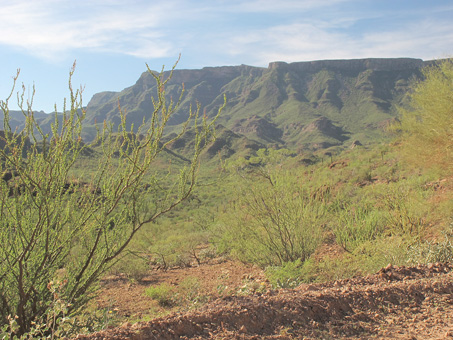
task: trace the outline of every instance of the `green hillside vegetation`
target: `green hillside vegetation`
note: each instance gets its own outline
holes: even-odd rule
[[[186,93],[179,108],[169,122],[166,130],[170,132],[185,120],[190,107],[199,103],[208,117],[215,115],[219,107],[223,102],[223,95],[227,96],[227,104],[218,122],[234,132],[263,144],[267,147],[303,148],[320,149],[338,145],[342,146],[350,144],[354,140],[359,140],[363,145],[386,137],[382,129],[397,115],[397,107],[403,104],[411,79],[421,77],[420,68],[430,63],[417,59],[400,58],[402,59],[374,59],[340,60],[293,63],[271,63],[268,68],[251,67],[246,65],[226,67],[211,67],[198,70],[176,70],[172,79],[168,85],[168,95],[175,97],[183,88],[183,82]],[[136,125],[141,123],[145,115],[152,107],[151,97],[155,90],[155,85],[148,73],[144,73],[134,85],[118,93],[105,93],[96,95],[87,107],[87,115],[86,126],[92,128],[92,124],[105,120],[118,124],[118,103],[127,113],[127,123]],[[339,135],[310,124],[320,118],[326,119],[343,132]]]
[[[292,288],[303,282],[319,282],[373,273],[389,264],[404,265],[453,260],[453,187],[450,151],[453,68],[450,60],[430,64],[421,71],[421,60],[394,60],[390,67],[385,61],[372,59],[359,62],[275,63],[265,70],[246,66],[202,69],[195,73],[184,70],[175,72],[165,91],[176,99],[183,87],[175,82],[184,82],[187,95],[181,101],[182,110],[168,119],[168,126],[156,145],[160,151],[131,194],[118,202],[118,213],[111,230],[112,215],[100,215],[85,234],[95,233],[101,228],[115,231],[122,220],[126,231],[130,221],[129,212],[137,207],[144,209],[135,216],[143,222],[117,258],[102,273],[125,275],[131,282],[140,280],[154,268],[165,270],[200,265],[214,259],[237,259],[263,268],[273,289]],[[118,94],[108,93],[97,96],[87,117],[88,124],[113,119],[117,113],[109,105],[118,100],[128,113],[123,121],[124,128],[130,122],[141,123],[140,110],[148,107],[151,95],[156,89],[148,76],[143,75],[134,86]],[[103,327],[85,299],[75,310],[58,309],[45,285],[66,273],[66,262],[55,262],[54,271],[40,277],[40,286],[50,308],[42,315],[60,318],[59,334],[75,334],[76,330],[92,331]],[[216,124],[215,140],[211,142],[201,139],[197,147],[197,132],[191,124],[179,136],[175,131],[196,94],[208,118],[222,106],[223,98],[217,94],[223,90],[229,99]],[[95,176],[106,144],[92,142],[89,152],[77,156],[64,178],[76,178],[83,184]],[[126,128],[108,139],[121,145],[111,144],[109,164],[119,165],[129,159],[141,136]],[[186,181],[190,181],[187,199],[155,218],[146,220],[142,217],[169,199],[179,197],[178,190]],[[7,318],[21,311],[17,303],[2,309],[3,336],[37,329],[11,328],[18,322]],[[147,293],[165,304],[165,286],[152,286]],[[74,263],[83,250],[81,236],[69,247]],[[66,285],[57,286],[60,301],[72,301],[66,291]],[[67,193],[58,203],[67,208],[66,199],[77,207],[77,199]],[[197,177],[194,182],[180,173],[189,167]],[[3,230],[17,225],[18,217],[5,223],[2,215]],[[145,94],[149,97],[127,109],[128,103]],[[188,154],[194,148],[199,151],[195,164]],[[4,276],[11,261],[2,261],[0,267]],[[101,176],[116,174],[114,166]],[[12,199],[4,196],[2,205],[7,206]],[[103,182],[102,190],[110,190],[109,182]],[[28,318],[41,323],[45,318]],[[20,203],[23,196],[16,195],[14,199]],[[4,180],[2,191],[10,184]],[[11,210],[2,210],[2,214],[11,214]],[[10,240],[11,232],[2,237]],[[392,122],[391,130],[383,129]]]
[[[138,239],[134,252],[148,255],[148,261],[164,268],[189,265],[216,256],[232,257],[267,268],[270,280],[278,287],[295,285],[299,282],[325,281],[374,272],[389,263],[400,265],[451,260],[453,254],[451,220],[452,194],[449,173],[440,167],[428,168],[425,163],[414,167],[406,161],[404,146],[412,132],[399,135],[398,142],[376,142],[368,146],[342,150],[292,151],[285,149],[262,148],[252,155],[230,158],[223,162],[213,157],[200,172],[200,186],[194,191],[194,199],[170,218],[161,219]],[[143,264],[143,257],[132,256],[121,269],[133,277],[136,273],[129,261]],[[334,247],[341,255],[331,258],[328,250]],[[423,72],[439,72],[436,66]],[[411,104],[415,97],[413,93],[408,100]],[[442,71],[448,63],[440,63]]]

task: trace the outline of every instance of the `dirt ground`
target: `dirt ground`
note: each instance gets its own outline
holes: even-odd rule
[[[374,275],[319,284],[304,284],[295,289],[271,290],[244,295],[238,294],[219,296],[197,309],[170,314],[148,321],[143,321],[133,324],[127,323],[122,326],[89,335],[79,335],[77,339],[93,340],[108,339],[321,339],[453,339],[453,265],[436,263],[425,266],[409,267],[387,266]],[[156,274],[143,283],[134,285],[112,281],[103,283],[110,296],[104,295],[103,300],[99,300],[100,306],[108,300],[123,314],[144,313],[153,305],[143,293],[147,285],[154,284],[163,280],[177,283],[185,275],[197,276],[212,284],[203,288],[208,292],[217,285],[241,285],[245,280],[265,283],[263,274],[259,269],[232,262],[226,262],[182,270],[173,270]]]
[[[165,271],[159,270],[152,271],[152,274],[144,278],[138,282],[133,283],[128,278],[119,276],[111,276],[104,279],[101,283],[102,288],[97,301],[98,307],[112,310],[119,316],[134,319],[138,321],[142,318],[146,318],[151,310],[154,314],[168,314],[169,308],[159,306],[157,302],[146,296],[145,292],[146,288],[164,283],[177,287],[185,280],[190,277],[200,284],[199,294],[207,297],[211,300],[224,294],[231,293],[235,293],[248,283],[255,282],[265,282],[264,272],[256,266],[246,265],[242,263],[234,261],[227,261],[220,259],[215,259],[200,266],[196,266],[185,268],[176,268]]]

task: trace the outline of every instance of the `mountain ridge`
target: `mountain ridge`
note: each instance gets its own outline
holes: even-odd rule
[[[169,98],[179,98],[181,91],[185,90],[180,106],[168,122],[167,133],[175,132],[187,118],[190,108],[200,104],[204,114],[213,118],[224,101],[224,94],[227,98],[227,104],[217,122],[225,128],[265,146],[315,150],[335,146],[343,147],[358,139],[364,145],[384,139],[383,127],[397,116],[398,107],[404,105],[412,81],[421,77],[421,68],[434,64],[435,60],[424,61],[416,58],[365,58],[361,59],[320,60],[287,63],[280,61],[270,62],[267,68],[246,65],[207,67],[200,69],[175,69],[166,86],[166,93]],[[152,99],[157,90],[154,76],[144,71],[134,84],[118,92],[107,91],[94,94],[86,108],[86,132],[84,138],[90,139],[96,123],[110,121],[114,126],[120,123],[119,107],[125,112],[127,125],[140,126],[144,119],[147,124],[153,109]],[[163,78],[169,77],[170,71],[164,71]]]
[[[271,62],[267,68],[244,65],[232,66],[206,67],[198,70],[176,69],[167,85],[167,94],[177,99],[183,84],[186,92],[179,109],[169,122],[170,130],[185,121],[191,105],[199,102],[207,116],[214,116],[223,102],[223,94],[229,100],[219,120],[224,127],[265,145],[314,149],[342,145],[350,139],[367,143],[383,137],[381,127],[396,116],[398,106],[404,105],[404,99],[412,80],[421,76],[420,69],[435,62],[411,58],[367,58],[363,59],[309,61],[289,63],[283,62]],[[120,92],[94,96],[87,108],[88,123],[106,120],[118,123],[118,103],[128,113],[127,123],[136,125],[141,123],[147,112],[152,112],[152,97],[156,91],[154,77],[145,71],[134,85]],[[112,99],[102,101],[109,95]],[[164,77],[170,74],[166,71]]]

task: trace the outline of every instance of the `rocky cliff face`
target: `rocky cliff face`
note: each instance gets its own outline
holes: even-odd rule
[[[281,68],[298,72],[306,72],[313,73],[321,71],[322,69],[326,69],[341,72],[353,72],[358,73],[366,70],[381,71],[396,71],[412,69],[418,69],[424,66],[424,61],[420,59],[406,58],[394,58],[390,59],[382,58],[370,58],[366,59],[338,60],[326,60],[303,62],[288,63],[282,62],[273,62],[269,64],[269,69],[276,69]]]
[[[403,58],[391,59],[328,60],[292,63],[276,62],[270,63],[268,68],[245,66],[211,67],[198,70],[175,70],[172,78],[167,85],[167,95],[178,99],[184,82],[185,93],[179,109],[168,124],[176,126],[186,120],[191,104],[200,103],[204,112],[209,116],[215,115],[223,102],[223,95],[226,95],[228,103],[219,120],[223,126],[260,143],[292,147],[314,148],[327,146],[347,144],[356,139],[365,144],[382,136],[381,126],[396,115],[396,107],[403,104],[411,79],[420,77],[420,69],[428,63],[418,59]],[[118,93],[106,93],[95,95],[87,107],[88,124],[106,119],[118,124],[118,101],[127,114],[127,124],[139,125],[153,110],[151,97],[156,93],[155,79],[149,74],[144,72],[134,85]]]

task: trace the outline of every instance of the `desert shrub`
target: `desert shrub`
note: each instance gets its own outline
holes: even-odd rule
[[[264,282],[259,282],[252,278],[247,278],[247,277],[242,280],[242,285],[237,288],[231,292],[231,294],[242,295],[248,295],[256,293],[263,293],[267,291],[267,288]]]
[[[209,246],[204,248],[200,250],[199,255],[200,261],[208,261],[218,256],[218,253],[216,248],[211,245]]]
[[[171,306],[175,304],[175,288],[167,283],[162,283],[162,284],[146,288],[145,293],[146,295],[152,299],[157,301],[161,306],[166,307]]]
[[[265,272],[266,276],[271,284],[273,289],[286,288],[292,288],[297,287],[301,282],[303,262],[299,259],[295,261],[283,263],[281,266],[270,266],[266,268]]]
[[[437,167],[449,171],[453,163],[453,141],[451,137],[453,130],[453,118],[452,114],[453,96],[453,59],[447,59],[433,64],[423,69],[423,77],[412,84],[412,90],[409,97],[409,107],[405,109],[400,108],[400,121],[393,126],[393,130],[400,132],[401,148],[402,154],[409,162],[424,167]]]
[[[149,287],[145,290],[145,294],[149,297],[157,301],[162,307],[171,307],[176,305],[181,306],[193,307],[205,302],[208,300],[208,296],[203,294],[202,293],[202,288],[198,277],[188,276],[176,286],[173,286],[167,283],[163,283],[159,285]]]
[[[419,192],[413,190],[405,183],[404,183],[393,186],[388,186],[387,192],[379,195],[383,208],[385,212],[386,227],[389,232],[394,235],[404,235],[419,236],[425,228],[427,224],[426,217],[426,206],[418,196]]]
[[[369,258],[367,255],[359,254],[344,253],[342,256],[334,257],[333,258],[328,256],[322,258],[316,261],[311,259],[304,264],[301,271],[301,280],[303,283],[318,282],[328,282],[350,278],[358,275],[362,275],[372,273],[375,269],[370,269],[368,265]]]
[[[190,301],[194,301],[198,296],[200,292],[201,288],[201,286],[198,278],[189,276],[179,283],[178,288],[178,292],[185,300]]]
[[[351,182],[353,182],[359,184],[363,184],[372,180],[372,172],[369,166],[367,167],[358,167],[354,169],[352,176]]]
[[[310,192],[298,183],[297,177],[287,173],[276,175],[272,174],[272,180],[265,178],[261,182],[253,181],[247,181],[242,185],[234,205],[233,217],[225,227],[226,237],[231,244],[232,254],[245,261],[259,264],[264,267],[271,265],[280,265],[300,259],[304,262],[315,251],[322,239],[324,221],[326,212],[325,204],[317,200],[312,200]]]
[[[166,124],[177,108],[179,103],[167,98],[165,90],[169,78],[164,78],[164,73],[152,74],[157,84],[157,91],[152,99],[154,107],[145,126],[126,128],[126,115],[121,112],[121,120],[114,133],[112,126],[106,122],[98,128],[98,135],[92,145],[83,144],[81,136],[85,113],[81,99],[81,92],[73,89],[71,84],[72,70],[69,83],[70,97],[61,114],[55,113],[55,119],[48,132],[35,121],[31,101],[24,101],[25,88],[18,101],[27,123],[21,131],[11,131],[8,105],[14,91],[14,87],[9,97],[0,103],[4,118],[4,131],[1,135],[0,162],[1,172],[10,171],[14,174],[13,179],[0,181],[0,302],[0,325],[9,325],[8,315],[14,316],[18,326],[13,333],[19,337],[30,331],[33,325],[47,315],[54,296],[48,288],[49,281],[66,282],[58,296],[67,304],[66,316],[76,314],[92,296],[97,279],[115,262],[141,228],[174,209],[189,197],[195,185],[201,151],[213,137],[213,125],[198,117],[199,108],[190,112],[188,120],[181,131],[169,140],[162,140]],[[190,122],[194,135],[192,161],[176,173],[170,171],[164,180],[154,172],[153,165],[168,144],[182,136]],[[72,169],[86,149],[91,146],[97,149],[95,170],[85,182],[70,176]],[[56,325],[63,316],[62,312],[55,319]],[[140,133],[144,138],[134,138]]]
[[[299,269],[298,276],[301,283],[320,282],[332,281],[349,278],[359,275],[364,275],[376,273],[380,269],[390,264],[397,265],[406,265],[408,257],[407,252],[410,246],[414,242],[414,238],[397,236],[387,237],[382,236],[372,240],[363,242],[356,247],[353,252],[346,252],[338,256],[333,257],[327,256],[315,259],[312,258],[305,262]]]
[[[386,236],[379,237],[373,241],[368,241],[361,244],[354,250],[353,255],[362,273],[373,273],[389,264],[396,265],[406,265],[408,257],[408,250],[410,246],[415,243],[418,237],[405,234],[404,235]]]
[[[189,267],[193,261],[201,261],[198,256],[197,249],[198,244],[197,239],[193,234],[189,232],[185,235],[183,232],[188,230],[180,230],[176,229],[171,230],[163,235],[159,235],[154,241],[152,241],[144,247],[144,252],[148,253],[152,256],[154,263],[158,265],[160,269],[166,270],[173,267],[178,267],[182,268]]]
[[[348,206],[338,211],[335,223],[334,233],[336,238],[336,242],[347,251],[352,252],[357,246],[366,241],[371,241],[380,236],[384,229],[383,221],[384,219],[382,214],[375,208],[369,205],[363,204],[364,205]]]
[[[424,264],[440,262],[453,262],[453,226],[450,226],[450,231],[443,231],[442,239],[439,241],[428,240],[424,241],[419,241],[409,246],[407,253],[408,259],[408,263],[413,264],[417,264],[421,263]]]
[[[366,256],[362,255],[355,255],[345,252],[344,256],[333,258],[327,256],[317,260],[311,258],[303,263],[299,260],[292,262],[288,262],[281,266],[273,266],[266,268],[266,275],[274,289],[287,288],[294,288],[303,283],[322,282],[330,281],[348,278],[368,272],[365,262],[367,261]]]

